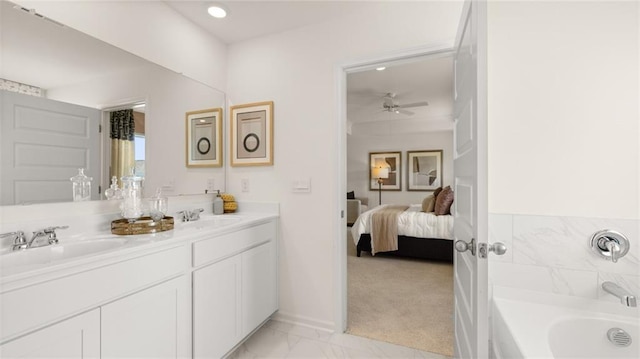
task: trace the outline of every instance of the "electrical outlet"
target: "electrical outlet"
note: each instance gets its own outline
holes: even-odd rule
[[[242,192],[249,192],[250,188],[249,187],[249,179],[241,179],[241,188]]]

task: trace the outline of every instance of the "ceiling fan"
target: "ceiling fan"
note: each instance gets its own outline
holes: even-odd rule
[[[383,111],[407,115],[412,115],[415,113],[404,109],[408,108],[428,106],[428,102],[426,101],[419,102],[401,105],[395,101],[396,95],[395,93],[386,93],[383,99]]]

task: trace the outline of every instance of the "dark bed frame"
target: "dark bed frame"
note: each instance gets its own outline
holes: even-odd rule
[[[400,256],[440,261],[453,262],[453,240],[433,238],[426,239],[422,238],[403,236],[398,236],[398,250],[394,251],[375,253],[379,255]],[[371,235],[366,233],[361,235],[357,245],[357,257],[360,257],[362,251],[371,252]]]

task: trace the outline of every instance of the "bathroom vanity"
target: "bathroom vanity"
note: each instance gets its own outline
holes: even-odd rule
[[[148,235],[118,236],[107,233],[96,234],[86,238],[65,240],[64,235],[59,235],[60,243],[43,247],[3,253],[0,257],[2,268],[0,280],[0,357],[63,357],[67,358],[150,357],[156,358],[223,357],[265,322],[278,309],[277,252],[277,213],[245,213],[217,216],[205,213],[199,221],[176,223],[175,230]]]

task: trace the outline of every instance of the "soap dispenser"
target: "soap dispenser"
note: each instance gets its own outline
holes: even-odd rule
[[[224,202],[220,194],[220,190],[217,190],[217,194],[213,202],[213,213],[216,214],[223,214],[224,212]]]

